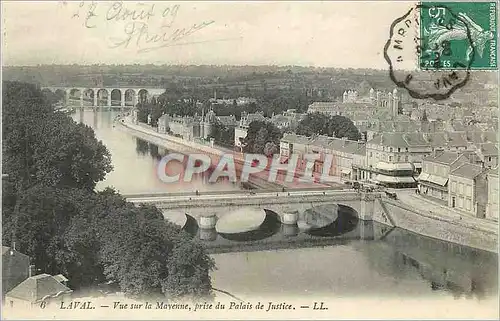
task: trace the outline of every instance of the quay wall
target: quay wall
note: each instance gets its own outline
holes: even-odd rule
[[[498,253],[498,230],[486,229],[479,225],[464,221],[442,217],[437,214],[430,215],[397,200],[392,200],[385,197],[377,197],[372,201],[361,201],[361,197],[345,199],[344,202],[336,196],[327,201],[324,197],[289,198],[286,200],[280,197],[275,200],[263,197],[257,205],[253,200],[236,200],[228,201],[214,200],[202,205],[195,205],[192,201],[176,204],[168,202],[161,202],[157,205],[163,209],[171,209],[189,208],[192,212],[196,207],[213,208],[224,206],[234,208],[251,205],[264,206],[275,205],[272,207],[287,205],[297,205],[301,203],[327,203],[332,202],[343,203],[354,208],[362,220],[372,220],[385,225],[404,229],[425,236],[495,253]],[[156,134],[149,129],[125,121],[119,123],[123,126],[138,133],[140,137],[153,143],[176,149],[180,152],[202,151],[211,155],[220,156],[226,152],[193,142],[186,141],[180,138]],[[268,182],[264,179],[256,177],[259,182],[251,182],[257,185],[271,189],[275,189],[280,186]],[[236,154],[234,160],[245,161]],[[166,142],[171,144],[166,146]]]

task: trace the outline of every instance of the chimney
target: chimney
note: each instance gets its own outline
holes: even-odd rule
[[[27,277],[31,277],[36,275],[37,274],[36,271],[35,265],[30,265],[29,268],[29,276]]]
[[[16,251],[16,242],[14,241],[12,241],[12,247],[11,245],[12,251]]]

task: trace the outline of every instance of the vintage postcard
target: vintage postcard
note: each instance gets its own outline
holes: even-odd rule
[[[498,1],[360,1],[2,1],[2,319],[121,319],[125,320],[270,319],[498,319],[499,88],[498,57]]]

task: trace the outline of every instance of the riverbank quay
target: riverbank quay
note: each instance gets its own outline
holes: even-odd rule
[[[131,116],[123,117],[117,119],[117,123],[129,130],[137,137],[162,147],[171,148],[176,151],[184,154],[195,153],[202,153],[208,155],[212,158],[212,164],[216,164],[223,155],[232,154],[235,163],[237,173],[246,165],[251,166],[245,160],[243,153],[229,150],[223,147],[213,147],[193,141],[188,141],[181,138],[166,134],[159,133],[151,127],[145,124],[133,124]],[[249,181],[253,186],[260,189],[283,190],[281,188],[292,189],[322,188],[326,189],[340,186],[340,184],[334,183],[325,184],[314,182],[299,182],[295,179],[292,183],[284,181],[282,173],[278,173],[277,178],[273,183],[268,180],[270,173],[267,169],[250,176]],[[296,178],[300,176],[298,172]]]
[[[385,197],[381,198],[382,211],[386,211],[391,218],[395,227],[401,228],[417,234],[453,243],[498,254],[498,222],[491,221],[466,215],[446,208],[441,208],[437,205],[421,198],[411,196],[408,191],[398,193],[398,199],[396,200]]]
[[[398,197],[397,201],[386,197],[379,198],[375,201],[371,220],[384,224],[391,227],[396,227],[425,236],[489,252],[498,253],[498,223],[456,213],[454,214],[444,209],[438,209],[430,202],[423,200],[417,202],[405,196],[407,191],[402,193],[397,191]],[[226,153],[222,150],[194,142],[186,141],[177,137],[158,133],[146,125],[133,124],[130,118],[119,118],[118,123],[134,133],[137,137],[168,148],[176,148],[180,153],[201,152],[219,156]],[[256,185],[260,184],[265,190],[280,190],[284,187],[288,189],[299,188],[293,183],[286,186],[274,184],[267,182],[267,173],[262,172],[251,182]],[[234,152],[234,159],[244,163],[241,153]],[[316,186],[316,188],[332,188],[328,186]]]

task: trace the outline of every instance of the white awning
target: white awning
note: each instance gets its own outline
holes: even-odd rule
[[[429,175],[429,178],[426,180],[428,181],[441,186],[445,186],[447,184],[448,180],[448,178],[442,177],[435,175]]]
[[[398,177],[392,176],[390,176],[379,174],[376,177],[376,181],[377,181],[381,183],[415,183],[415,181],[413,177],[405,176]]]
[[[418,178],[418,181],[423,181],[432,183],[437,185],[444,186],[447,184],[448,180],[448,178],[430,174],[425,173],[421,173]]]
[[[380,170],[390,171],[403,170],[412,171],[414,170],[414,166],[410,163],[391,163],[383,162],[379,162],[376,164],[376,168]]]
[[[427,181],[429,177],[429,174],[423,172],[419,175],[418,180],[421,181]]]
[[[344,174],[350,174],[351,172],[351,170],[349,169],[341,169],[341,173]]]
[[[422,166],[422,163],[418,162],[420,163],[414,163],[412,164],[416,167],[414,168],[420,168],[421,170]]]

